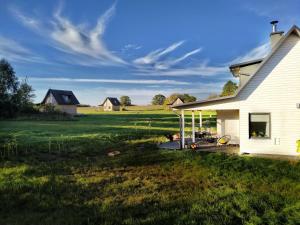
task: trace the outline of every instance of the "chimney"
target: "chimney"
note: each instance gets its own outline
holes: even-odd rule
[[[272,31],[270,35],[271,48],[273,49],[274,47],[281,38],[283,36],[284,32],[282,31],[277,31],[277,27],[278,21],[274,20],[275,21],[271,21],[270,23],[272,26]]]

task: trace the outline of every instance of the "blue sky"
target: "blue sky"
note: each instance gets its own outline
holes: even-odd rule
[[[24,1],[0,0],[0,57],[10,61],[21,79],[26,77],[35,90],[37,103],[41,100],[48,88],[73,90],[81,103],[96,105],[102,102],[106,96],[130,95],[134,104],[149,104],[153,95],[160,93],[167,95],[176,92],[193,94],[199,99],[207,97],[211,93],[218,93],[226,81],[233,78],[227,69],[229,64],[263,57],[269,52],[269,36],[271,29],[270,21],[276,19],[280,21],[278,29],[286,31],[293,25],[300,23],[300,18],[297,10],[300,6],[300,1],[296,0],[249,1],[233,0],[200,1],[196,0],[121,0],[117,1],[101,0],[38,1],[30,0]]]

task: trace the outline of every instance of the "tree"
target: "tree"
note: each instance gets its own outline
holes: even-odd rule
[[[26,107],[30,105],[33,106],[32,101],[33,96],[34,98],[32,86],[28,85],[26,80],[20,84],[13,68],[6,60],[2,59],[0,61],[0,117],[11,117],[20,112]]]
[[[8,116],[12,116],[16,103],[17,99],[16,96],[19,84],[18,80],[12,67],[6,60],[2,59],[0,61],[0,116],[4,116],[4,117]]]
[[[170,96],[166,98],[164,103],[165,105],[172,104],[177,98],[182,96],[182,95],[178,93],[174,93],[170,95]]]
[[[152,105],[163,105],[165,101],[166,97],[165,96],[161,94],[158,94],[154,96],[152,100]]]
[[[196,101],[198,99],[196,97],[188,94],[183,94],[183,96],[181,97],[185,103],[192,102]]]
[[[130,106],[131,104],[131,100],[129,96],[121,96],[120,98],[120,102],[122,106]]]
[[[19,108],[21,112],[31,112],[33,108],[33,99],[35,96],[36,95],[32,92],[34,91],[32,87],[28,84],[26,79],[20,84],[17,94],[19,106],[17,107]]]
[[[237,84],[233,82],[231,80],[227,82],[226,83],[223,87],[223,88],[222,92],[220,96],[229,96],[235,94],[235,93],[238,88]]]

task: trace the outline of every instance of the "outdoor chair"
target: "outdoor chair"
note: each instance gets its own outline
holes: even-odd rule
[[[231,138],[231,136],[229,135],[225,135],[217,139],[217,145],[219,146],[226,145],[230,142]]]

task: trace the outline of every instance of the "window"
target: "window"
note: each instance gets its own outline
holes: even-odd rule
[[[249,116],[249,138],[270,138],[271,124],[270,113],[250,113]]]
[[[70,103],[70,96],[66,95],[62,95],[63,99],[64,99],[65,103]]]

